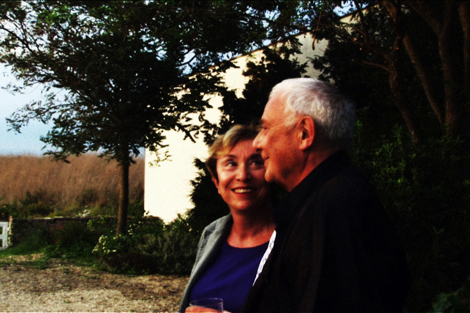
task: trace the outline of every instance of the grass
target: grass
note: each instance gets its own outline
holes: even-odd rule
[[[43,157],[28,155],[0,155],[0,206],[14,206],[36,212],[40,212],[40,216],[52,216],[63,215],[68,216],[80,214],[84,210],[92,211],[97,208],[107,211],[106,207],[115,206],[119,193],[118,185],[119,179],[119,169],[115,161],[107,161],[98,157],[94,154],[87,154],[77,157],[69,157],[70,163],[56,162],[49,157]],[[145,162],[143,158],[139,158],[130,168],[129,202],[142,202],[144,190],[144,172]]]
[[[36,268],[43,269],[47,268],[49,258],[42,253],[37,253],[25,251],[23,247],[19,246],[0,250],[0,267],[6,266],[17,265],[28,267],[32,267]]]

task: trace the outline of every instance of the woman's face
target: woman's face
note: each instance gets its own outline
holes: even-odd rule
[[[252,147],[253,140],[240,140],[227,154],[217,158],[217,168],[218,180],[214,178],[213,179],[219,193],[230,208],[232,212],[236,210],[242,211],[264,205],[269,193],[269,185],[264,178],[265,171],[263,159],[260,154]]]

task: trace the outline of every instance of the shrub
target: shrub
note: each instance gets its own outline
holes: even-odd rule
[[[13,223],[13,229],[16,236],[11,239],[15,241],[14,246],[7,248],[15,254],[27,254],[39,252],[44,252],[44,260],[51,258],[67,258],[88,263],[93,262],[101,269],[116,273],[131,274],[135,275],[155,273],[188,275],[194,263],[198,237],[189,226],[185,217],[181,216],[171,223],[167,225],[158,217],[145,216],[140,218],[130,218],[128,225],[128,234],[115,235],[116,217],[105,217],[89,219],[40,219],[16,219]]]
[[[141,200],[137,200],[129,203],[128,211],[128,215],[137,218],[142,217],[145,215],[144,202]]]
[[[196,254],[198,237],[189,232],[182,232],[174,228],[172,229],[168,229],[161,237],[157,238],[156,248],[157,248],[154,254],[157,256],[157,272],[164,274],[172,274],[189,275],[193,266]]]
[[[433,302],[433,312],[438,313],[455,313],[459,312],[466,313],[470,312],[470,275],[464,285],[460,289],[455,292],[449,293],[442,293],[437,296]]]
[[[470,159],[469,154],[462,151],[463,142],[445,136],[438,138],[430,138],[415,148],[407,134],[400,126],[393,129],[391,136],[383,137],[381,141],[373,143],[366,141],[359,126],[357,131],[356,142],[351,153],[352,159],[364,172],[376,189],[402,240],[413,277],[412,291],[408,301],[409,310],[421,312],[430,310],[433,297],[444,291],[456,290],[461,284],[470,271],[470,237],[465,235],[470,227],[470,220],[467,212],[470,205],[470,176],[469,171]]]
[[[164,228],[164,223],[160,218],[152,217],[144,217],[129,220],[128,234],[121,234],[115,235],[109,232],[101,236],[98,242],[93,250],[98,266],[103,269],[111,272],[133,274],[144,274],[160,272],[158,268],[158,238],[163,236]]]
[[[48,244],[49,232],[49,227],[45,225],[37,225],[33,228],[29,228],[23,237],[21,237],[21,241],[13,246],[8,248],[10,250],[14,249],[15,253],[20,255],[25,254],[30,254],[42,252]]]
[[[77,221],[62,221],[50,226],[48,237],[48,245],[45,250],[46,257],[60,257],[81,259],[90,260],[92,259],[92,251],[99,237],[99,233],[95,231],[90,230],[85,223]]]
[[[5,205],[0,205],[0,220],[7,221],[9,220],[9,216],[18,217],[16,205],[12,204],[3,204]]]
[[[198,238],[192,231],[184,217],[180,215],[176,220],[168,225],[164,225],[163,221],[159,218],[147,217],[133,220],[129,223],[128,234],[113,235],[111,233],[101,236],[97,244],[93,250],[97,263],[100,268],[111,272],[131,274],[148,274],[152,273],[188,275],[192,268],[195,257]]]
[[[194,164],[198,169],[197,177],[191,181],[192,191],[190,197],[191,201],[194,205],[193,209],[188,210],[184,217],[180,216],[172,223],[178,223],[183,220],[188,223],[193,230],[198,234],[202,233],[203,229],[213,221],[229,213],[230,211],[227,205],[220,196],[213,182],[210,174],[205,165],[205,163],[198,159],[195,159]]]

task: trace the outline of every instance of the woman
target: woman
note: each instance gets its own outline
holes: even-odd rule
[[[232,312],[239,312],[247,294],[255,279],[260,262],[267,249],[269,241],[275,227],[272,216],[271,188],[264,178],[265,170],[263,160],[258,152],[253,148],[252,143],[257,134],[256,128],[249,126],[235,125],[226,134],[219,137],[209,149],[209,156],[206,163],[218,192],[230,208],[230,214],[215,221],[205,228],[198,246],[196,261],[194,266],[180,306],[180,312],[185,311],[191,300],[203,298],[222,298],[224,302],[224,310]]]

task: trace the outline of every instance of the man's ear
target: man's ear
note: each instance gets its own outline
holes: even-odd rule
[[[314,120],[310,117],[305,117],[301,118],[298,123],[299,136],[300,142],[299,149],[304,150],[308,148],[312,145],[315,138],[315,124]]]

